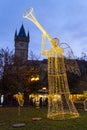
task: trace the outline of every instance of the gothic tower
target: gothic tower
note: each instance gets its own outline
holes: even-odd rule
[[[26,36],[25,30],[23,24],[22,25],[20,29],[18,34],[16,29],[14,38],[15,44],[15,56],[23,60],[23,61],[27,61],[28,59],[28,47],[30,39],[29,35],[29,31],[27,35]]]

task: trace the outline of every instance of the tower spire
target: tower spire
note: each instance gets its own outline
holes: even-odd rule
[[[24,30],[23,22],[22,25],[18,34],[18,36],[22,37],[26,37],[25,28]]]

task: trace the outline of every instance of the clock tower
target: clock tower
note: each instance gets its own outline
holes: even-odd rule
[[[23,24],[22,25],[20,29],[18,34],[16,29],[14,38],[15,44],[15,56],[23,60],[23,61],[27,61],[28,59],[28,47],[30,39],[29,35],[29,31],[27,35],[26,36],[25,30]]]

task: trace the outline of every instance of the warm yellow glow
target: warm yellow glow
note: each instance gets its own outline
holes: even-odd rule
[[[67,78],[65,66],[64,59],[64,54],[63,49],[59,47],[60,43],[58,38],[55,38],[51,39],[51,37],[49,35],[43,28],[39,23],[34,16],[32,7],[31,9],[30,7],[29,10],[24,13],[24,18],[26,18],[31,21],[40,29],[43,34],[42,41],[42,55],[48,57],[48,80],[49,90],[48,107],[48,112],[47,116],[49,119],[60,120],[58,119],[63,120],[69,118],[74,118],[79,116],[79,115],[74,105],[74,104],[70,98],[70,93]],[[45,43],[46,39],[47,38],[51,46],[51,47],[48,51],[45,47]],[[36,80],[34,78],[30,80],[32,81]]]
[[[69,98],[72,99],[73,103],[74,102],[77,100],[79,100],[85,98],[85,95],[83,94],[70,94]]]
[[[18,93],[13,95],[13,96],[18,102],[19,106],[23,106],[24,102],[24,94],[23,94],[19,92]]]
[[[36,81],[40,80],[39,79],[39,77],[36,77]]]
[[[41,88],[44,90],[46,90],[46,87]]]
[[[32,76],[31,81],[38,81],[39,79],[39,77],[33,77]]]
[[[31,81],[34,81],[35,80],[34,76],[32,79],[31,77]]]

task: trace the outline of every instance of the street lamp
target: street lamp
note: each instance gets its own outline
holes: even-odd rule
[[[35,77],[33,77],[32,76],[31,81],[39,81],[39,76]]]

